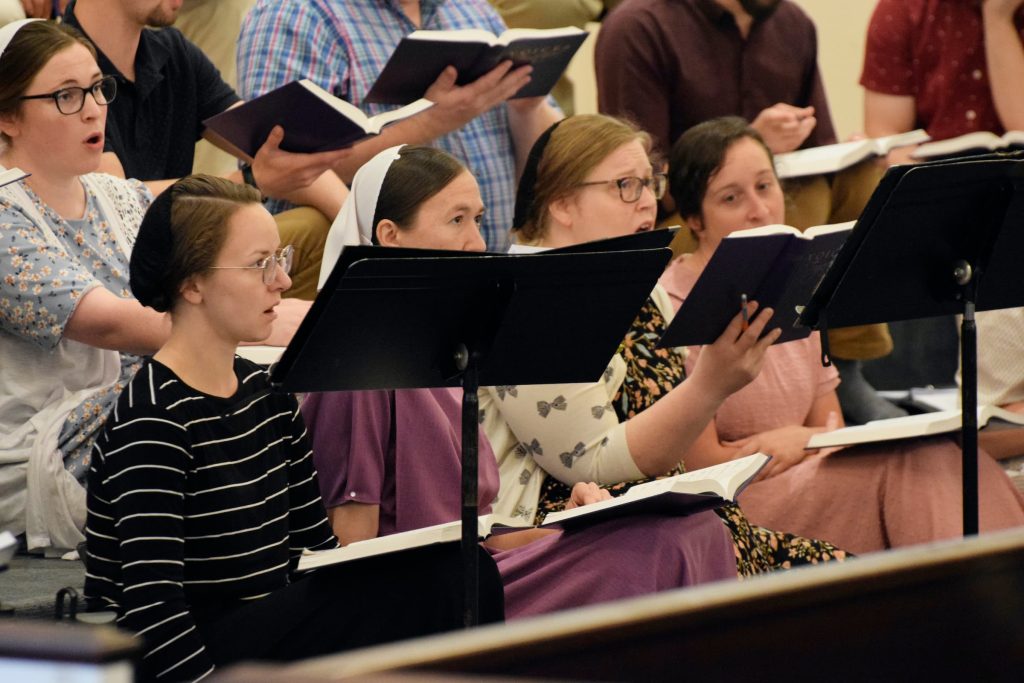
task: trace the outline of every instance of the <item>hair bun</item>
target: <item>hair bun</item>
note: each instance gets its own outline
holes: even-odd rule
[[[171,303],[168,299],[163,285],[166,278],[173,247],[173,236],[171,228],[171,213],[174,184],[161,193],[149,207],[140,225],[130,259],[129,274],[129,282],[133,296],[143,305],[164,313],[169,310]]]

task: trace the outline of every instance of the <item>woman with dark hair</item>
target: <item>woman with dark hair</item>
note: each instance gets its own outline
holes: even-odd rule
[[[86,595],[93,605],[117,611],[119,625],[143,638],[143,679],[193,680],[205,676],[214,667],[246,659],[291,660],[454,628],[461,624],[461,583],[458,548],[435,547],[341,565],[303,577],[294,573],[301,552],[337,546],[322,504],[302,416],[292,395],[271,390],[266,371],[234,354],[239,343],[263,340],[270,332],[283,291],[289,287],[290,246],[280,247],[277,226],[254,190],[213,176],[190,176],[175,183],[154,201],[141,225],[130,262],[131,288],[140,303],[170,315],[171,335],[127,385],[97,441],[89,474]],[[481,557],[481,617],[486,623],[502,617],[501,589],[492,561]]]
[[[345,543],[456,520],[460,513],[460,389],[336,392],[310,395],[302,406],[310,431],[321,490],[336,536]],[[506,611],[509,619],[737,576],[729,537],[713,512],[680,517],[646,516],[627,517],[564,534],[547,530],[518,531],[493,537],[485,543],[494,554],[505,587]],[[457,249],[483,249],[479,226],[484,207],[473,176],[452,157],[436,149],[406,146],[382,151],[357,172],[344,214],[355,222],[334,225],[365,243]],[[499,481],[497,464],[486,438],[480,435],[480,513],[486,513],[499,490],[517,482]],[[595,485],[581,482],[570,492],[570,507],[609,497]],[[329,273],[334,260],[324,260],[323,270]]]
[[[946,437],[846,449],[834,456],[804,449],[811,434],[843,424],[835,389],[840,380],[834,368],[822,366],[818,332],[807,338],[770,347],[760,376],[724,401],[714,419],[684,455],[688,465],[700,467],[726,461],[752,448],[773,454],[773,461],[740,498],[744,509],[755,522],[828,538],[852,551],[863,552],[956,536],[962,532],[959,447]],[[721,240],[735,230],[779,223],[783,218],[783,198],[770,152],[758,134],[742,118],[726,117],[702,123],[685,132],[673,147],[670,165],[673,198],[698,242],[697,250],[674,261],[660,281],[678,307],[691,290]],[[992,459],[981,453],[978,466],[982,490],[980,529],[991,530],[1024,524],[1024,500]],[[688,367],[703,355],[704,349],[692,348]]]

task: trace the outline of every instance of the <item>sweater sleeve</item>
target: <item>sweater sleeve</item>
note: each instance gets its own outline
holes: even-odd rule
[[[185,427],[168,415],[165,408],[137,402],[132,408],[122,403],[112,416],[96,446],[95,453],[101,473],[99,492],[118,522],[115,541],[120,549],[122,587],[119,625],[141,637],[146,645],[142,666],[143,677],[170,680],[196,680],[208,674],[214,669],[184,597],[184,518],[186,480],[191,460]]]
[[[512,454],[496,454],[500,461],[504,458],[530,456],[545,472],[567,484],[592,481],[602,484],[611,484],[638,479],[644,476],[634,462],[625,437],[625,425],[620,423],[610,401],[624,378],[624,363],[613,361],[600,380],[593,383],[499,387],[490,387],[485,390],[491,395],[491,404],[516,438]]]

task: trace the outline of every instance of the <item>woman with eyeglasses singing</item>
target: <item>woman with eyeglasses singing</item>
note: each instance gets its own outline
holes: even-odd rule
[[[139,366],[139,355],[153,353],[167,340],[171,328],[167,317],[133,300],[128,284],[128,261],[138,226],[153,197],[141,183],[97,173],[103,150],[107,105],[116,98],[117,82],[99,72],[94,47],[75,30],[49,21],[25,20],[0,28],[0,164],[32,173],[25,181],[0,189],[0,404],[0,528],[26,534],[28,548],[73,548],[84,539],[85,491],[82,484],[89,466],[92,444],[115,399]],[[293,329],[278,322],[274,333],[284,341]]]
[[[590,480],[606,486],[615,494],[624,492],[629,483],[681,471],[683,455],[708,424],[723,401],[758,375],[767,349],[779,333],[773,330],[758,342],[770,316],[761,314],[743,331],[740,315],[704,354],[692,374],[685,376],[685,350],[655,348],[674,311],[664,290],[656,286],[601,378],[594,383],[539,386],[491,387],[481,391],[482,422],[500,465],[502,483],[516,482],[503,491],[502,505],[530,518],[561,508],[573,484]],[[650,137],[626,122],[599,114],[569,117],[540,137],[531,151],[518,189],[514,234],[527,249],[564,246],[653,229],[657,199],[665,190],[664,178],[654,173],[648,154]],[[732,535],[739,574],[747,575],[799,564],[843,557],[844,553],[829,544],[753,527],[735,505],[719,511]],[[554,340],[558,343],[587,344],[587,340]]]
[[[271,390],[266,370],[235,355],[237,345],[267,337],[283,293],[289,286],[289,247],[281,247],[276,225],[254,189],[210,176],[190,176],[176,182],[154,201],[141,225],[130,263],[130,285],[139,302],[170,315],[171,336],[127,384],[95,445],[89,476],[85,593],[91,604],[116,611],[119,626],[139,635],[145,644],[140,679],[197,680],[216,667],[244,659],[291,660],[454,628],[462,622],[458,547],[431,547],[400,557],[393,555],[330,568],[304,576],[294,571],[301,552],[337,547],[321,499],[303,418],[292,394]],[[493,561],[481,554],[482,617],[490,622],[502,616],[502,593]]]

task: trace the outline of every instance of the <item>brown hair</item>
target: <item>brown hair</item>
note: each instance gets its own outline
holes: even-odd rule
[[[670,192],[681,217],[685,219],[701,215],[703,202],[710,180],[721,167],[729,148],[737,141],[747,138],[757,141],[773,163],[773,155],[761,136],[745,119],[733,115],[708,120],[690,128],[681,135],[672,147],[669,164],[669,178]]]
[[[22,103],[21,98],[37,75],[55,55],[77,44],[85,46],[96,60],[97,55],[95,47],[83,34],[73,27],[51,21],[34,21],[21,26],[0,58],[0,116],[16,115],[20,110]],[[0,142],[9,143],[10,139],[0,132]]]
[[[414,222],[422,204],[440,192],[457,177],[467,170],[459,161],[444,151],[431,147],[407,145],[398,150],[399,158],[391,164],[384,178],[373,218],[372,241],[377,245],[376,226],[384,219],[390,220],[403,230]]]
[[[536,179],[532,187],[519,186],[520,202],[524,208],[523,223],[515,229],[520,239],[526,242],[533,242],[543,237],[547,230],[547,208],[551,203],[568,195],[584,182],[590,171],[622,145],[638,140],[649,153],[651,146],[650,136],[629,121],[600,114],[573,115],[562,121],[551,133],[537,163]],[[522,193],[528,193],[524,202]]]
[[[161,312],[171,310],[179,298],[181,285],[191,277],[207,270],[212,266],[226,239],[228,221],[241,207],[261,202],[261,195],[254,188],[210,175],[192,175],[177,181],[154,201],[143,220],[131,257],[130,282],[133,293],[142,304]]]

